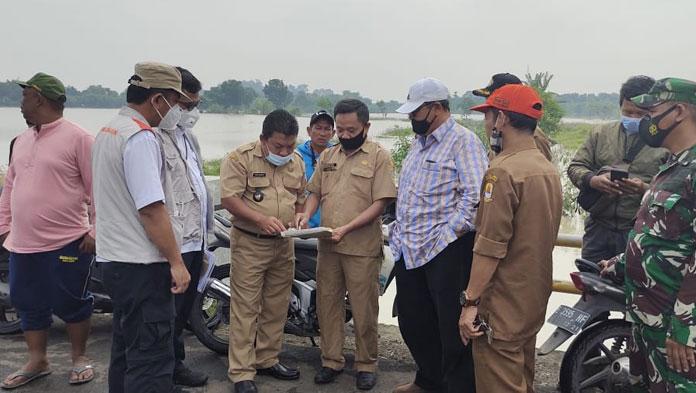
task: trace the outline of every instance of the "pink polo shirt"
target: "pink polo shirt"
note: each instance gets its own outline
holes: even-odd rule
[[[92,183],[91,150],[95,137],[79,126],[61,117],[52,123],[43,125],[38,133],[33,126],[19,135],[14,145],[11,162],[6,175],[0,199],[0,234],[11,232],[3,246],[14,253],[34,253],[56,250],[83,236],[90,231],[88,212],[88,205],[92,198]],[[90,235],[94,236],[93,228]]]

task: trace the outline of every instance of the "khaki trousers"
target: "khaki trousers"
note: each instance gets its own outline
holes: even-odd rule
[[[294,273],[294,245],[292,239],[257,239],[232,228],[230,238],[231,256],[230,284],[231,290],[229,335],[230,341],[228,354],[229,362],[228,376],[234,382],[253,380],[257,368],[265,368],[276,365],[281,347],[284,327],[286,319]]]
[[[490,345],[485,336],[473,340],[473,357],[475,366],[476,392],[481,393],[489,392],[494,393],[502,392],[517,393],[533,393],[535,358],[535,349],[536,336],[517,341],[492,340]]]
[[[381,266],[381,257],[370,257],[354,256],[320,251],[318,255],[317,272],[317,304],[321,338],[322,366],[340,370],[344,368],[345,362],[342,352],[344,341],[345,309],[345,295],[348,290],[354,324],[357,349],[355,359],[357,371],[375,372],[377,368],[378,340],[378,301],[379,297],[378,284],[379,271]]]

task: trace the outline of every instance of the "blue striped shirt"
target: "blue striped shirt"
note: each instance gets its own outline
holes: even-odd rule
[[[403,256],[407,269],[413,269],[424,265],[435,257],[460,235],[474,230],[474,219],[483,177],[488,167],[488,162],[486,149],[476,134],[455,122],[455,118],[451,117],[427,136],[416,136],[404,161],[398,184],[398,197],[396,211],[396,221],[390,226],[390,243],[392,252],[397,260]]]

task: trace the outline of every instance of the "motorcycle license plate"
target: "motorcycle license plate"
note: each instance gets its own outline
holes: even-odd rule
[[[579,333],[590,318],[590,314],[581,310],[563,305],[561,305],[550,317],[547,322],[569,332],[574,335]]]

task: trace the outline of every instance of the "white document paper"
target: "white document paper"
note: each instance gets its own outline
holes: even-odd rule
[[[332,236],[332,229],[325,227],[316,227],[318,228],[300,229],[290,229],[281,233],[281,236],[286,237],[313,238],[324,238]]]

